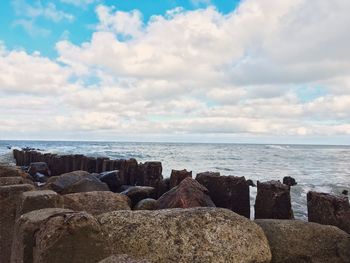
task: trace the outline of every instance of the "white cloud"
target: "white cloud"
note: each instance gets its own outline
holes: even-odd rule
[[[33,37],[37,36],[46,37],[51,34],[51,31],[47,29],[41,27],[35,24],[35,22],[31,20],[25,19],[18,19],[13,22],[13,26],[17,27],[18,26],[22,27],[26,33]]]
[[[49,130],[82,131],[92,134],[136,134],[140,133],[159,134],[232,134],[264,136],[329,136],[348,135],[350,131],[350,54],[348,50],[350,38],[347,32],[350,19],[347,13],[350,6],[347,0],[334,0],[331,4],[325,0],[314,1],[300,0],[246,0],[232,13],[224,15],[212,7],[193,11],[178,9],[168,12],[163,16],[153,16],[147,24],[143,22],[142,14],[137,11],[123,12],[111,7],[101,5],[96,8],[99,23],[89,42],[76,45],[66,40],[58,42],[56,47],[59,54],[57,61],[21,51],[10,51],[0,48],[0,91],[9,96],[20,93],[32,102],[33,107],[40,109],[46,104],[59,105],[58,110],[53,111],[47,124]],[[16,105],[17,120],[21,112],[30,106]],[[36,94],[44,94],[47,100],[35,100]]]
[[[20,51],[12,50],[12,51],[4,51],[0,57],[0,92],[15,93],[13,94],[20,93],[46,95],[53,95],[61,92],[68,88],[68,84],[67,82],[70,75],[67,69],[61,66],[47,58],[41,56],[36,52],[31,55],[26,53],[25,51]]]
[[[125,36],[129,36],[134,37],[140,34],[140,31],[142,26],[142,22],[141,20],[142,16],[140,12],[136,10],[130,12],[114,11],[112,7],[108,7],[101,5],[96,8],[96,12],[100,22],[96,29],[99,31],[109,31]]]
[[[19,16],[27,17],[28,18],[35,19],[39,17],[42,17],[48,20],[50,20],[57,23],[63,20],[66,21],[72,21],[74,20],[74,16],[65,12],[58,10],[55,4],[50,2],[44,5],[42,1],[35,1],[34,4],[28,4],[26,0],[12,0],[12,4],[14,8],[15,13]]]

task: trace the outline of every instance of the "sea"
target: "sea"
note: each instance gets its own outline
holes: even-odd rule
[[[52,153],[65,154],[83,154],[89,156],[104,156],[114,159],[123,159],[136,158],[139,162],[154,161],[161,161],[163,168],[163,177],[169,177],[172,169],[186,169],[193,172],[193,177],[200,172],[210,171],[219,172],[223,175],[243,176],[254,181],[282,180],[286,176],[290,176],[296,179],[297,185],[291,188],[292,205],[295,218],[307,221],[307,206],[306,195],[309,190],[336,194],[340,194],[344,190],[350,191],[350,146],[304,145],[251,144],[189,143],[162,143],[140,142],[115,142],[63,141],[0,141],[0,162],[13,163],[12,152],[13,148],[29,147]],[[252,217],[254,217],[254,207],[256,192],[256,188],[250,187]]]

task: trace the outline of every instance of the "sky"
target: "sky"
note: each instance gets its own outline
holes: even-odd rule
[[[350,20],[350,1],[346,0],[241,0],[58,0],[54,1],[34,0],[2,0],[0,4],[0,139],[85,140],[200,142],[350,144]]]

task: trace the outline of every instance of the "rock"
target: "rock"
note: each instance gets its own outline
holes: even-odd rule
[[[80,154],[78,154],[74,155],[74,157],[72,167],[73,171],[81,170],[82,168],[83,158],[84,156]]]
[[[122,173],[121,173],[117,170],[113,170],[115,171],[104,172],[99,174],[98,178],[103,182],[107,184],[109,188],[112,192],[117,192],[118,188],[124,184],[124,180],[122,177]]]
[[[221,176],[217,173],[210,173],[209,172],[205,173],[197,174],[196,179],[197,181],[208,189],[210,198],[211,198],[216,206],[229,209],[235,212],[248,218],[250,218],[250,201],[249,186],[246,181],[245,177],[228,176]]]
[[[270,262],[271,256],[268,242],[261,228],[253,222],[226,209],[212,208],[194,208],[190,209],[177,209],[146,211],[115,211],[100,215],[98,219],[104,232],[108,238],[108,242],[113,255],[126,254],[136,258],[143,258],[152,262],[163,263],[176,262],[183,263],[236,262],[244,263],[259,262]]]
[[[62,157],[55,154],[52,154],[51,156],[48,164],[51,171],[51,175],[53,176],[57,176],[63,174],[64,174],[64,169],[63,158],[60,158]]]
[[[97,191],[93,192],[84,192],[80,193],[68,194],[63,196],[64,202],[64,208],[70,209],[76,211],[85,211],[93,215],[97,215],[108,212],[118,210],[130,210],[130,201],[128,197],[124,195],[110,192],[108,191]]]
[[[183,170],[172,170],[171,173],[169,185],[170,189],[180,184],[182,180],[183,180],[188,177],[192,178],[192,171],[188,171],[185,169]]]
[[[35,235],[35,246],[33,252],[34,258],[33,263],[44,263],[48,262],[53,263],[60,263],[64,262],[75,263],[96,263],[110,255],[108,247],[105,241],[107,237],[102,234],[100,225],[94,217],[85,212],[64,212],[51,217],[43,222]]]
[[[147,162],[143,164],[139,164],[138,169],[138,173],[136,183],[136,185],[144,186],[157,187],[159,183],[163,178],[162,173],[162,166],[161,162]]]
[[[208,190],[203,186],[193,179],[188,177],[181,182],[178,186],[173,188],[169,191],[162,195],[157,201],[157,205],[158,209],[177,208],[181,208],[204,207],[215,207],[214,203],[213,203],[208,194]]]
[[[256,223],[261,226],[265,233],[269,242],[272,254],[272,259],[271,263],[307,263],[311,262],[324,263],[343,263],[350,262],[350,236],[346,233],[335,227],[331,226],[324,226],[314,223],[309,223],[297,220],[278,220],[266,219],[264,220],[255,220]]]
[[[138,164],[136,160],[135,159],[131,159],[129,160],[120,160],[117,166],[119,166],[119,170],[121,174],[122,178],[124,178],[126,186],[127,185],[135,185],[138,172]]]
[[[151,198],[147,198],[140,201],[134,206],[133,210],[156,210],[157,208],[157,200]]]
[[[273,181],[261,182],[257,181],[257,193],[255,205],[255,219],[293,219],[294,217],[291,205],[290,187],[278,181]]]
[[[38,172],[39,173],[37,173],[33,175],[33,179],[37,182],[42,183],[46,183],[48,181],[48,177],[43,174],[42,174]]]
[[[33,250],[35,246],[35,233],[39,230],[41,225],[45,223],[45,221],[52,217],[56,215],[62,214],[66,214],[73,211],[65,209],[59,208],[48,208],[30,212],[23,215],[17,220],[14,231],[14,237],[12,245],[11,263],[33,263]]]
[[[132,258],[127,255],[113,255],[99,262],[100,263],[149,263],[149,261],[137,259]]]
[[[17,177],[22,175],[23,173],[18,167],[2,165],[0,165],[0,177]]]
[[[62,193],[64,190],[80,180],[81,179],[91,174],[89,172],[83,171],[79,170],[81,171],[76,171],[68,173],[63,174],[59,176],[54,176],[48,179],[46,187],[44,188],[52,190],[58,193]]]
[[[32,176],[35,177],[36,174],[39,173],[43,175],[48,177],[51,176],[51,171],[49,169],[48,165],[44,162],[32,162],[34,163],[30,163],[30,165],[28,169],[28,173]]]
[[[17,213],[16,211],[17,217],[18,217],[26,213],[36,210],[47,208],[62,208],[63,206],[63,202],[62,197],[55,192],[50,190],[43,190],[39,191],[31,191],[22,193],[21,198],[17,207]]]
[[[3,186],[0,187],[0,248],[0,262],[9,262],[10,260],[12,239],[13,239],[13,232],[16,216],[16,209],[20,199],[22,193],[27,191],[34,190],[33,185],[26,184],[17,185]]]
[[[0,177],[0,186],[14,185],[21,184],[29,184],[33,185],[33,182],[30,180],[26,179],[22,177],[17,176],[15,177]]]
[[[342,193],[344,195],[348,195],[348,190],[343,190]]]
[[[314,192],[310,191],[307,195],[307,200],[308,218],[309,222],[315,222],[320,224],[329,225],[333,225],[338,227],[346,232],[350,234],[350,206],[348,197],[343,195],[336,196],[334,195],[323,193]]]
[[[94,172],[99,173],[100,173],[104,171],[103,166],[105,160],[109,160],[109,158],[105,157],[98,157],[96,160],[96,171]]]
[[[293,177],[287,176],[283,178],[283,184],[290,186],[294,186],[298,184],[297,183],[296,181]]]
[[[168,191],[170,190],[170,178],[164,178],[166,179],[162,179],[159,183],[156,189],[156,197],[158,198]]]
[[[103,172],[107,171],[111,171],[115,170],[114,167],[114,160],[106,159],[103,162],[102,170]]]
[[[61,193],[62,194],[80,193],[82,192],[103,191],[110,191],[107,184],[102,182],[96,177],[92,175],[87,175],[63,190]]]
[[[154,196],[155,192],[155,188],[151,187],[143,186],[131,186],[126,190],[120,193],[123,194],[130,198],[132,205],[133,206],[134,206],[140,201],[147,198],[151,198]]]

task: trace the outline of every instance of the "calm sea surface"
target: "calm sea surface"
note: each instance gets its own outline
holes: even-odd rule
[[[295,217],[306,220],[306,193],[311,190],[320,191],[338,194],[345,189],[350,190],[350,146],[322,146],[300,145],[263,145],[241,144],[201,144],[179,143],[146,143],[124,142],[66,142],[32,141],[0,141],[0,162],[13,162],[8,147],[30,147],[42,149],[48,152],[65,154],[74,153],[79,153],[91,156],[105,156],[116,159],[127,158],[136,158],[139,162],[152,161],[162,161],[164,177],[169,177],[172,169],[183,169],[192,170],[194,175],[199,172],[210,171],[217,171],[224,175],[244,176],[248,179],[264,181],[269,180],[281,180],[285,176],[293,176],[297,181],[299,185],[292,187],[292,203]],[[251,201],[252,209],[255,201],[256,188],[251,188]]]

